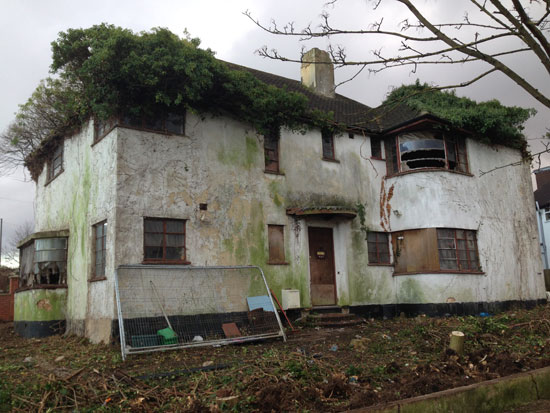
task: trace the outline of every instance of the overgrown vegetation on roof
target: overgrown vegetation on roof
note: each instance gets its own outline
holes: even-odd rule
[[[402,86],[395,89],[389,94],[383,104],[403,103],[415,110],[427,112],[450,123],[453,127],[465,129],[473,133],[473,137],[486,144],[499,144],[526,151],[527,142],[523,133],[524,128],[523,123],[536,113],[535,109],[527,109],[519,107],[506,107],[496,100],[491,100],[484,102],[477,102],[468,98],[456,96],[455,91],[443,91],[435,89],[426,83],[422,84],[417,80],[415,84]]]
[[[193,111],[197,113],[225,114],[249,123],[262,133],[274,125],[283,125],[293,130],[302,130],[311,125],[323,126],[331,124],[329,115],[308,110],[307,98],[303,95],[263,83],[250,73],[229,69],[226,64],[216,59],[212,51],[199,48],[200,40],[191,37],[181,38],[166,29],[156,28],[148,32],[135,33],[129,30],[105,24],[85,29],[71,29],[60,33],[58,39],[52,43],[53,59],[51,71],[59,76],[59,80],[43,83],[26,105],[27,109],[38,104],[44,94],[56,92],[55,112],[64,114],[63,119],[50,130],[48,141],[27,157],[26,164],[34,179],[38,176],[51,150],[51,146],[56,137],[78,128],[92,116],[103,120],[121,114],[154,118],[170,112]]]

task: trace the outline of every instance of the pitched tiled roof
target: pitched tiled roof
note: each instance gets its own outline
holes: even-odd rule
[[[369,132],[380,133],[396,127],[415,119],[423,115],[421,112],[414,110],[403,104],[384,106],[373,108],[339,94],[337,94],[333,97],[327,97],[314,92],[310,89],[306,87],[299,81],[231,63],[225,62],[230,68],[238,70],[244,70],[250,73],[260,80],[267,84],[281,88],[285,88],[289,91],[301,93],[307,97],[311,109],[316,109],[325,112],[333,112],[335,121],[348,127],[354,127],[365,129]]]

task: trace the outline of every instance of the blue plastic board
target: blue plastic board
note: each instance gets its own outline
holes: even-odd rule
[[[274,309],[270,299],[269,296],[265,295],[266,296],[261,296],[247,297],[248,306],[250,311],[260,308],[263,308],[264,311],[267,311],[274,312]]]

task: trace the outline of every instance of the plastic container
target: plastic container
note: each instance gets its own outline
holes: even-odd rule
[[[156,346],[160,345],[161,341],[161,337],[158,335],[139,335],[135,336],[131,336],[131,346],[134,347],[147,347]]]
[[[157,335],[160,337],[160,341],[162,345],[177,344],[178,342],[178,338],[176,333],[170,328],[166,328],[157,331]]]

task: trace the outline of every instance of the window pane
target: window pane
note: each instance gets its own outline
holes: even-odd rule
[[[442,238],[438,239],[438,247],[441,249],[454,249],[455,247],[455,243],[454,239],[440,239]]]
[[[181,221],[170,220],[166,221],[166,229],[167,233],[183,233],[184,231],[184,222],[182,221]]]
[[[371,156],[376,158],[380,158],[382,157],[381,148],[381,140],[378,138],[372,138],[370,139],[371,145]]]
[[[462,239],[458,239],[457,242],[457,249],[461,250],[465,250],[466,248],[466,241]]]
[[[371,253],[376,253],[377,249],[376,243],[368,242],[368,252]]]
[[[383,254],[387,254],[389,253],[389,249],[387,241],[382,243],[378,243],[378,247],[379,253]]]
[[[148,259],[162,259],[162,254],[163,252],[162,247],[145,247],[145,258]]]
[[[54,249],[66,249],[67,242],[67,238],[46,238],[44,239],[39,239],[35,240],[35,249],[37,250]]]
[[[442,238],[450,239],[454,239],[454,230],[450,229],[437,229],[437,234],[439,239],[444,239]]]
[[[102,238],[98,238],[97,240],[96,238],[96,243],[95,247],[96,253],[97,255],[97,252],[102,250],[103,248],[103,243]]]
[[[389,254],[380,254],[380,263],[390,263]]]
[[[163,244],[163,234],[156,234],[146,233],[145,236],[145,245],[148,246],[162,246]]]
[[[180,247],[184,246],[185,238],[184,234],[180,235],[172,235],[168,234],[167,236],[166,234],[166,245],[169,247]]]
[[[66,257],[65,250],[44,250],[42,251],[36,251],[35,254],[35,261],[37,262],[60,261],[65,261]]]
[[[368,254],[369,263],[373,264],[374,263],[378,263],[378,256],[374,253],[369,251]]]
[[[334,159],[334,150],[333,133],[329,131],[322,131],[322,147],[323,157],[329,159]]]
[[[145,222],[145,231],[148,232],[163,232],[163,222],[160,220],[146,219]]]
[[[456,233],[456,238],[459,239],[465,239],[465,231],[463,230],[458,230],[457,228]]]
[[[440,259],[455,259],[456,257],[456,252],[454,249],[450,250],[446,250],[442,249],[439,251],[440,257]]]
[[[167,247],[166,250],[166,259],[169,260],[183,260],[185,257],[184,252],[184,248],[182,247],[177,247],[179,248],[173,247]]]
[[[166,131],[172,133],[179,134],[183,134],[184,132],[184,116],[176,114],[170,113],[167,117],[165,121],[165,123]]]
[[[458,250],[459,259],[462,260],[468,260],[468,255],[467,251],[462,250]]]
[[[269,261],[276,263],[281,263],[285,262],[284,243],[284,226],[278,225],[268,225],[268,237],[269,257]]]
[[[452,260],[442,259],[440,257],[440,265],[441,269],[458,269],[457,263],[456,260]]]

